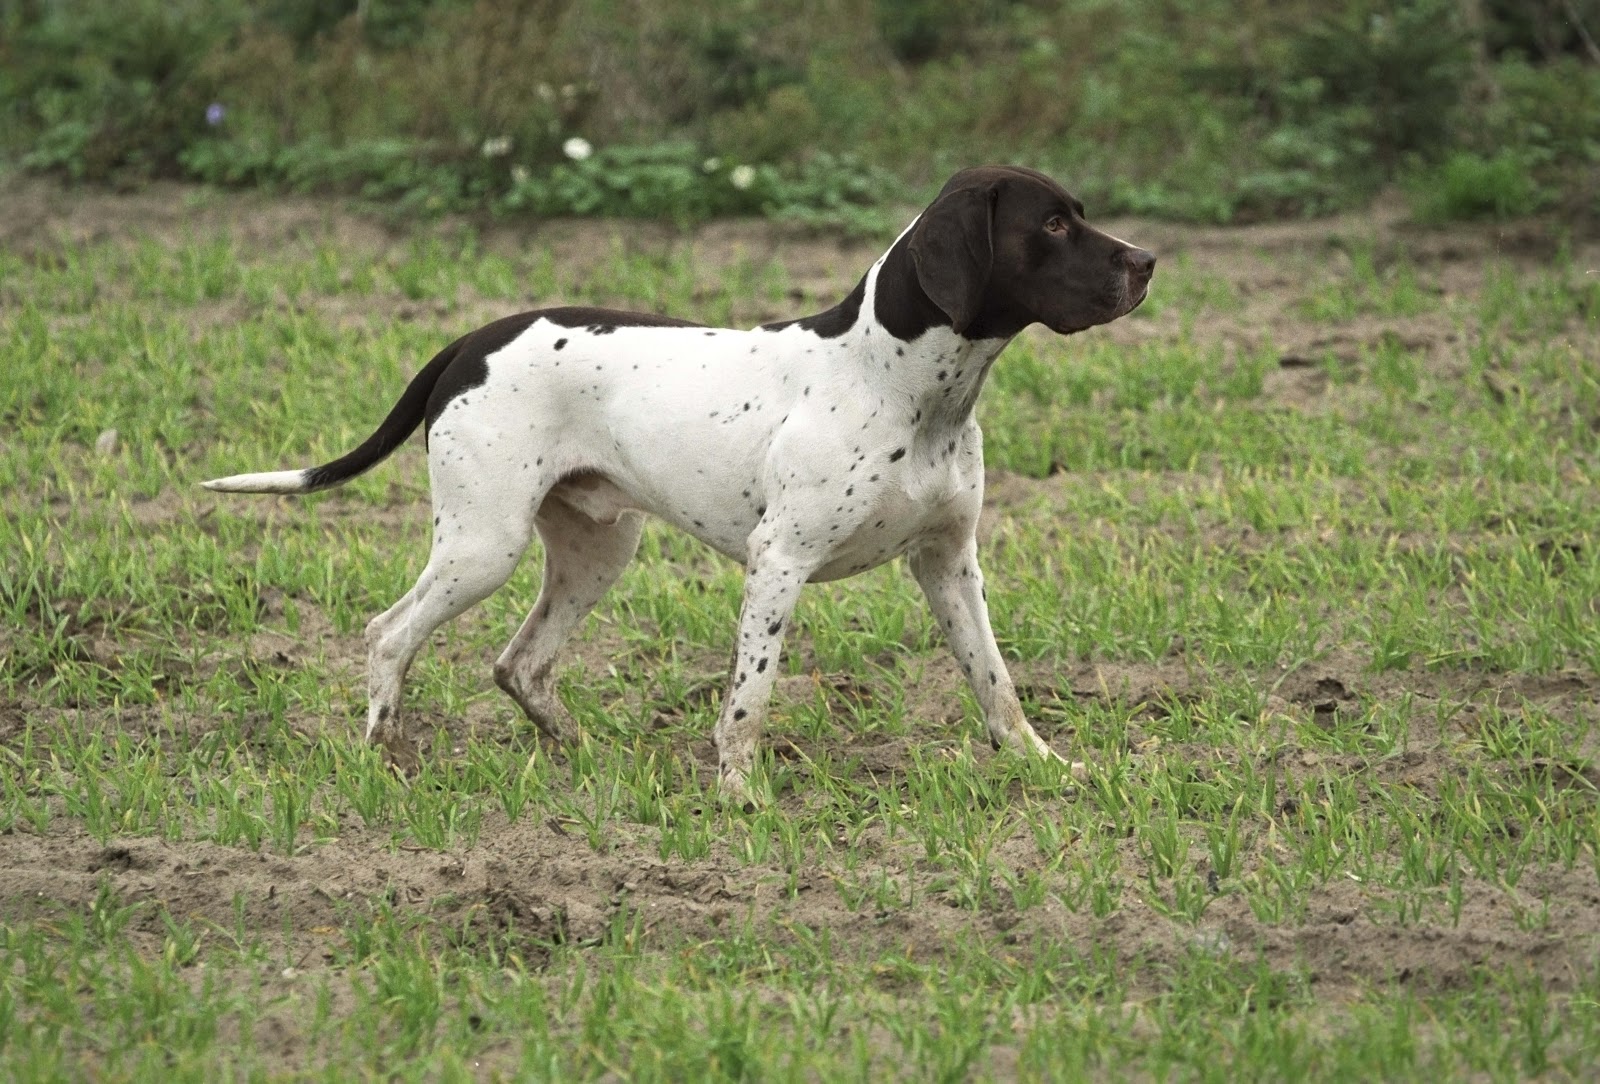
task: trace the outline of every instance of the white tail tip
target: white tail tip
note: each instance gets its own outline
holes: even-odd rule
[[[248,493],[302,493],[308,491],[307,477],[309,470],[295,470],[242,474],[201,482],[203,487],[214,491]]]

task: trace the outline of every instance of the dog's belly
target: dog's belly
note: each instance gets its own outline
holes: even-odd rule
[[[554,499],[601,523],[612,524],[627,512],[648,513],[685,531],[724,555],[743,565],[747,562],[748,538],[759,521],[760,505],[747,501],[742,504],[716,503],[714,510],[700,510],[684,507],[683,493],[673,493],[674,501],[637,496],[600,471],[583,471],[568,478],[553,488],[546,499]]]
[[[747,561],[746,540],[759,521],[753,510],[732,520],[725,518],[717,527],[708,526],[704,519],[690,519],[686,526],[678,517],[667,517],[647,502],[635,498],[606,476],[596,472],[584,472],[566,479],[547,495],[600,523],[613,524],[625,513],[649,513],[674,524],[742,565]],[[854,576],[895,559],[931,530],[923,515],[908,501],[891,501],[875,511],[875,515],[830,549],[824,564],[810,576],[810,582],[822,582]]]

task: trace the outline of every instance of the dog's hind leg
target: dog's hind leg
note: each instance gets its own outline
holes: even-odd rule
[[[428,563],[414,586],[401,600],[367,625],[369,706],[366,738],[385,746],[395,766],[405,769],[415,765],[416,753],[400,722],[403,680],[417,652],[437,628],[487,597],[510,578],[530,540],[534,529],[534,510],[551,480],[518,482],[461,456],[450,462],[436,454],[433,459],[434,539]]]
[[[559,488],[543,502],[535,521],[545,552],[542,588],[532,611],[494,664],[495,681],[545,734],[557,742],[571,742],[579,730],[554,692],[554,660],[566,639],[617,579],[636,552],[643,524],[641,514],[623,511],[613,522],[601,522],[559,500]]]

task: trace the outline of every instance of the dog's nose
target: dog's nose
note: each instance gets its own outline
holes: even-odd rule
[[[1137,278],[1147,282],[1152,277],[1156,259],[1153,254],[1145,250],[1137,248],[1130,248],[1124,252],[1123,257],[1128,270]]]

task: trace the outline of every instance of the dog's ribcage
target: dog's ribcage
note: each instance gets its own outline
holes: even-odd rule
[[[452,400],[435,421],[429,436],[436,512],[451,519],[489,512],[532,515],[529,501],[556,480],[571,480],[553,494],[604,520],[630,507],[656,515],[743,564],[749,558],[747,540],[768,508],[793,531],[792,545],[828,555],[814,580],[852,574],[893,558],[948,514],[945,506],[981,486],[981,453],[975,426],[954,416],[942,427],[932,421],[938,402],[924,405],[895,374],[926,360],[879,332],[876,345],[863,325],[831,340],[795,325],[776,330],[622,327],[595,332],[540,320],[486,361],[486,381]],[[880,353],[895,360],[880,369],[873,360]]]

